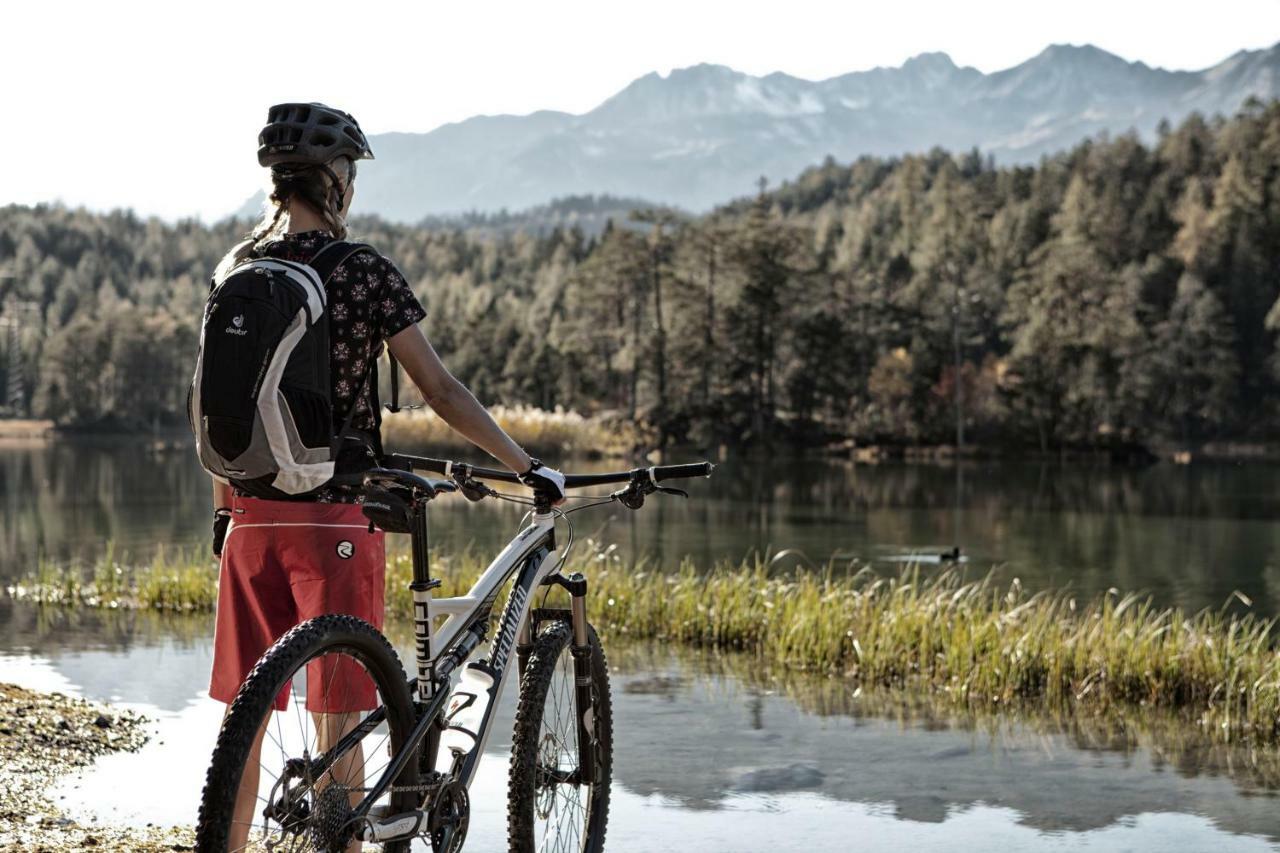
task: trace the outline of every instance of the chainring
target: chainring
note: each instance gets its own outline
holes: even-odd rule
[[[429,835],[434,853],[459,853],[465,840],[469,821],[469,796],[464,785],[458,781],[451,781],[443,785],[438,792],[431,809],[428,821]]]

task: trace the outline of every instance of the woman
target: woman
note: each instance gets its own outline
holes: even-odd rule
[[[382,531],[371,531],[361,511],[358,487],[329,485],[293,501],[262,500],[235,493],[226,483],[214,482],[214,550],[221,558],[211,697],[230,704],[253,665],[277,638],[299,622],[326,613],[347,613],[382,627],[385,556]],[[384,342],[420,390],[426,403],[457,432],[519,474],[525,484],[562,497],[564,476],[533,459],[502,430],[464,385],[448,373],[418,324],[427,314],[391,260],[366,250],[351,256],[334,270],[327,284],[334,431],[338,434],[354,406],[350,429],[376,438],[379,422],[375,383],[367,380]],[[271,168],[270,210],[245,246],[222,262],[224,266],[249,257],[269,257],[306,263],[329,242],[346,238],[346,219],[353,197],[357,161],[374,157],[364,134],[349,114],[315,103],[275,105],[259,138],[259,164]],[[362,711],[375,706],[369,695],[340,709],[324,708],[309,695],[308,704],[322,749],[352,727]],[[241,848],[255,819],[261,732],[238,793],[231,851]],[[354,751],[334,775],[342,783],[358,786],[362,758]],[[326,680],[365,680],[359,673],[326,671]]]

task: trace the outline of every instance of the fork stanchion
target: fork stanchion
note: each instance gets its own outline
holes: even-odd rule
[[[571,612],[572,636],[571,651],[575,680],[575,695],[579,777],[580,783],[595,784],[595,728],[591,652],[585,608],[587,581],[581,573],[575,573],[562,583],[571,595]]]

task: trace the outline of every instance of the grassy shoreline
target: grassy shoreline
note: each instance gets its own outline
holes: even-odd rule
[[[930,572],[913,567],[891,577],[829,569],[776,574],[764,559],[703,570],[687,562],[672,572],[623,567],[606,549],[571,559],[569,569],[581,569],[590,577],[592,619],[604,635],[745,652],[770,665],[822,673],[856,686],[921,689],[957,707],[992,711],[1030,706],[1085,713],[1124,709],[1179,710],[1219,743],[1280,744],[1280,654],[1275,650],[1274,620],[1209,610],[1194,614],[1158,607],[1142,596],[1112,593],[1084,602],[1065,592],[1030,594],[1016,581],[1004,587],[987,578],[972,581],[956,570]],[[170,551],[135,569],[118,565],[110,554],[86,572],[42,563],[30,579],[8,588],[13,599],[57,607],[145,608],[207,613],[216,603],[216,567],[205,556]],[[445,580],[441,596],[464,592],[484,566],[466,554],[438,558],[435,571]],[[387,578],[387,612],[409,614],[408,555],[392,557]]]

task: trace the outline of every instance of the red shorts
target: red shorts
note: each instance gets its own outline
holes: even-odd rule
[[[254,664],[278,638],[300,622],[323,614],[336,613],[355,615],[381,629],[384,611],[385,552],[383,531],[369,532],[369,523],[357,505],[273,501],[236,497],[221,560],[210,696],[230,704]],[[307,665],[307,710],[327,714],[371,709],[378,705],[373,682],[358,663],[346,655],[328,655]],[[292,685],[286,685],[277,700],[277,710],[285,710]]]

